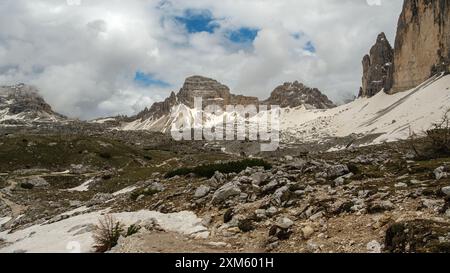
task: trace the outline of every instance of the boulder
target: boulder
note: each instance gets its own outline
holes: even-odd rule
[[[209,186],[203,185],[199,187],[198,187],[195,192],[194,194],[194,198],[199,199],[204,197],[207,196],[211,189]]]
[[[448,173],[446,171],[446,167],[442,166],[434,170],[435,179],[438,180],[440,180],[448,177]]]
[[[22,182],[20,184],[21,187],[27,189],[40,188],[44,188],[50,186],[50,185],[44,178],[40,177],[34,177],[25,180]]]
[[[349,173],[350,172],[348,166],[343,164],[339,164],[337,165],[333,165],[328,167],[326,170],[327,177],[330,179],[334,179],[340,177]]]
[[[238,183],[234,182],[230,182],[224,185],[215,192],[212,199],[213,204],[219,204],[225,201],[229,198],[234,196],[238,196],[241,194],[240,185]]]

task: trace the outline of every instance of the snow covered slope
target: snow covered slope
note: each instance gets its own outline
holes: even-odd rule
[[[77,215],[58,222],[47,224],[35,225],[22,230],[0,232],[0,239],[4,240],[7,245],[0,249],[0,253],[24,252],[33,253],[53,253],[76,252],[93,252],[94,240],[92,236],[93,228],[108,210],[104,210]],[[111,214],[115,219],[128,226],[139,221],[148,221],[154,219],[164,230],[192,236],[203,236],[202,238],[209,236],[208,229],[201,224],[202,219],[197,217],[194,212],[185,211],[169,214],[164,214],[153,211],[142,211],[133,212],[126,212]],[[71,211],[63,214],[71,216],[82,209]]]
[[[381,92],[371,98],[360,98],[348,104],[326,110],[307,110],[303,108],[287,109],[282,114],[282,130],[284,139],[299,141],[319,141],[327,137],[345,137],[353,134],[360,135],[379,134],[380,136],[374,140],[373,144],[388,141],[392,141],[409,138],[411,132],[418,134],[430,128],[443,117],[446,110],[450,108],[450,75],[445,76],[441,74],[431,78],[417,87],[408,91],[391,95]]]

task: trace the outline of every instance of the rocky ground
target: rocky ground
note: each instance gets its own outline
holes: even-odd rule
[[[192,174],[167,178],[166,173],[181,167],[192,167],[214,163],[242,160],[246,154],[223,152],[219,144],[173,142],[161,135],[139,132],[107,132],[99,133],[94,130],[79,130],[76,135],[42,131],[9,130],[0,139],[0,251],[37,236],[35,231],[20,239],[13,236],[30,228],[61,224],[86,216],[102,212],[122,214],[143,211],[159,213],[169,218],[184,211],[193,212],[200,220],[193,232],[173,232],[183,228],[179,218],[176,227],[168,220],[139,219],[135,224],[142,227],[137,234],[122,238],[112,252],[400,252],[450,252],[450,156],[424,160],[417,159],[407,141],[331,152],[308,152],[306,146],[290,146],[274,153],[258,155],[271,164],[271,168],[255,167],[236,173],[223,174],[217,171],[212,178],[202,178]],[[97,220],[77,232],[91,235]],[[236,149],[253,143],[236,143],[232,145]],[[13,251],[27,251],[23,244]],[[147,221],[156,222],[150,228]]]

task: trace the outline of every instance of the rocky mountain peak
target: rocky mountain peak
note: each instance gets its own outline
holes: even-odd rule
[[[392,67],[394,51],[386,37],[385,33],[380,33],[377,38],[376,43],[372,47],[369,54],[364,56],[362,63],[363,67],[362,87],[360,89],[359,97],[371,97],[373,96],[383,89],[389,90],[392,83]]]
[[[308,108],[325,109],[335,107],[334,103],[328,99],[328,97],[320,92],[317,88],[310,88],[299,82],[295,81],[294,83],[287,82],[280,86],[276,87],[267,100],[263,102],[265,104],[278,105],[282,108],[290,107],[292,108],[297,107],[303,105]]]
[[[230,89],[226,86],[213,79],[208,78],[200,76],[193,76],[187,78],[177,96],[182,104],[183,103],[192,109],[194,106],[194,97],[202,97],[204,105],[214,104],[223,105],[228,105],[231,101],[231,96]]]
[[[44,99],[39,95],[38,91],[35,87],[23,84],[19,84],[11,86],[0,86],[0,118],[3,122],[7,120],[12,121],[16,119],[30,120],[49,119],[61,119],[65,117],[53,111],[50,105],[46,103]]]

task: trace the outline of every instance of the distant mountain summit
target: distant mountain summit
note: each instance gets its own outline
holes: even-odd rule
[[[34,87],[23,84],[17,84],[19,85],[7,86],[0,86],[0,124],[6,125],[11,124],[19,124],[33,122],[46,122],[61,121],[67,118],[66,117],[53,111],[50,105],[46,103],[44,99],[39,95],[38,90]]]

